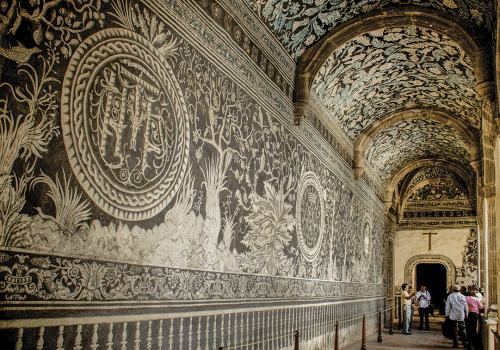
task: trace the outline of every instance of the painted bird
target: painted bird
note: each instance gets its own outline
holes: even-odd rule
[[[36,47],[30,48],[26,48],[25,46],[18,42],[19,45],[11,48],[7,49],[0,47],[0,55],[1,55],[7,58],[15,61],[19,64],[26,63],[30,58],[32,54],[37,53],[42,51]]]

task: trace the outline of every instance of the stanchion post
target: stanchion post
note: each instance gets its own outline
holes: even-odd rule
[[[394,315],[394,308],[391,308],[390,311],[390,320],[389,331],[389,335],[393,335],[393,331]]]
[[[335,339],[334,350],[339,350],[339,322],[337,321],[335,325]]]
[[[294,334],[295,339],[295,343],[294,350],[299,350],[300,336],[299,332],[297,329]]]
[[[362,333],[361,348],[359,349],[363,350],[366,350],[366,315],[363,315],[362,320]]]
[[[378,333],[377,342],[382,342],[382,312],[380,309],[379,314],[378,321]]]

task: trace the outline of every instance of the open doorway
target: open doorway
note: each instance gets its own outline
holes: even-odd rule
[[[426,286],[431,295],[431,303],[435,311],[439,311],[440,314],[444,314],[444,301],[446,298],[447,291],[446,280],[446,266],[439,264],[423,263],[416,266],[416,291],[418,291],[422,285]]]

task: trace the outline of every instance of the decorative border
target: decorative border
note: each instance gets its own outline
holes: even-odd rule
[[[455,228],[472,227],[477,227],[477,222],[475,218],[470,220],[450,221],[428,221],[424,220],[406,221],[400,222],[398,225],[398,230],[404,229],[429,228],[435,228],[439,227],[448,228],[452,228],[457,227]]]
[[[332,147],[341,157],[344,161],[352,167],[353,165],[353,159],[350,154],[337,139],[337,137],[330,132],[330,131],[317,116],[312,113],[310,113],[308,117],[311,123],[314,127],[320,134]]]
[[[421,218],[444,217],[476,217],[476,214],[474,210],[462,210],[460,211],[436,211],[408,212],[404,212],[403,217],[406,218]]]
[[[411,208],[442,207],[463,207],[470,208],[471,206],[470,201],[469,201],[463,200],[465,201],[414,201],[416,202],[411,201],[407,201],[405,207],[405,209]],[[472,201],[475,198],[471,198]]]
[[[414,269],[417,264],[426,263],[430,263],[439,264],[444,265],[447,271],[446,278],[447,280],[446,285],[449,286],[455,283],[456,275],[456,268],[454,263],[448,257],[441,255],[417,255],[410,258],[407,262],[405,266],[404,273],[404,281],[407,283],[415,284],[413,280],[413,273]]]
[[[200,6],[208,16],[222,28],[232,38],[235,43],[241,47],[256,64],[266,76],[276,84],[287,96],[290,100],[292,98],[293,88],[283,77],[278,71],[278,68],[273,65],[270,60],[258,46],[255,42],[251,41],[250,37],[241,27],[237,25],[232,16],[226,11],[216,2],[212,0],[197,0]],[[166,2],[170,0],[162,0]]]
[[[218,300],[280,298],[305,298],[329,296],[364,296],[385,295],[386,284],[370,284],[267,276],[191,270],[137,265],[63,257],[49,255],[12,251],[0,251],[0,300],[31,301],[40,300],[67,301],[84,300],[93,301],[188,300]]]

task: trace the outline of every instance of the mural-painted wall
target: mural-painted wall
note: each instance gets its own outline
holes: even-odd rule
[[[384,229],[383,207],[373,193],[344,176],[350,169],[335,169],[325,156],[339,158],[310,125],[294,128],[291,124],[292,107],[286,86],[261,52],[257,51],[257,58],[249,56],[239,42],[237,27],[216,3],[129,2],[118,0],[109,3],[93,0],[79,7],[66,2],[38,14],[32,25],[22,17],[1,39],[12,43],[11,50],[3,50],[3,81],[0,87],[0,213],[1,217],[0,294],[3,300],[25,301],[198,300],[328,297],[344,295],[385,296]],[[225,329],[224,318],[214,318],[213,324],[206,320],[207,342],[210,327]],[[184,320],[171,322],[170,335],[179,327],[181,348]],[[2,5],[3,14],[15,17],[10,7]],[[227,45],[216,50],[210,49],[223,42]],[[248,77],[239,74],[247,66]],[[212,19],[203,12],[210,7]],[[215,330],[210,342],[220,336]]]

